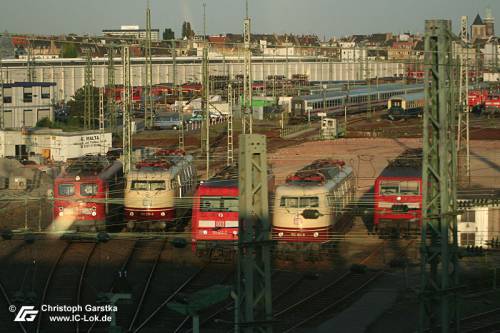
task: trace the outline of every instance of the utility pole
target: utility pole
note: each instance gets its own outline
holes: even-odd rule
[[[244,20],[244,81],[243,112],[242,119],[243,123],[242,129],[244,134],[248,133],[252,135],[253,127],[253,121],[252,98],[252,83],[251,60],[251,51],[250,47],[251,39],[251,21],[248,15],[248,0],[246,0],[246,17]]]
[[[99,121],[100,147],[101,153],[103,156],[106,152],[105,145],[104,146],[105,140],[104,136],[105,134],[105,127],[104,106],[104,87],[100,87],[102,88],[99,88]]]
[[[458,179],[461,186],[469,185],[470,181],[470,156],[469,133],[469,118],[468,97],[468,46],[469,48],[467,32],[468,27],[467,16],[461,16],[461,28],[460,33],[461,43],[457,44],[456,49],[460,51],[458,58],[460,66],[460,81],[459,94],[458,117],[457,153],[458,155]]]
[[[456,134],[456,110],[451,89],[453,83],[451,49],[451,20],[427,20],[425,24],[425,104],[423,124],[423,220],[421,236],[421,291],[419,332],[424,332],[428,327],[434,332],[439,325],[442,333],[450,332],[453,323],[455,332],[459,332],[459,318],[456,290],[458,283],[458,277],[456,199],[456,168],[457,158],[455,146]]]
[[[27,63],[27,81],[30,82],[34,82],[35,80],[35,62],[33,58],[33,51],[31,43],[31,42],[28,38],[28,44]]]
[[[130,51],[128,46],[124,46],[122,50],[123,82],[124,87],[123,94],[122,102],[123,108],[123,122],[122,126],[123,132],[123,170],[126,175],[131,169],[132,144],[131,111],[131,83],[130,60]]]
[[[90,49],[86,55],[86,64],[84,72],[84,129],[92,129],[93,127],[94,115],[93,94],[92,61],[92,57]]]
[[[209,178],[210,156],[210,139],[209,135],[210,131],[210,124],[209,101],[209,77],[208,54],[208,47],[203,48],[202,73],[202,77],[203,81],[202,90],[203,91],[202,98],[202,107],[204,118],[202,122],[201,137],[201,153],[205,152],[206,160],[206,175],[207,179]]]
[[[233,153],[233,97],[233,91],[232,86],[233,85],[229,84],[227,90],[228,109],[227,128],[227,165],[229,166],[234,164]]]
[[[109,126],[114,132],[116,127],[116,122],[115,97],[115,78],[114,55],[114,47],[112,46],[108,48],[108,78],[107,78],[109,97],[108,95],[107,105],[109,121]]]
[[[149,4],[149,0],[147,4],[146,15],[146,45],[145,50],[146,56],[145,63],[146,67],[145,80],[146,81],[144,85],[145,91],[145,106],[144,110],[145,114],[145,128],[150,130],[153,126],[153,112],[152,89],[152,65],[151,42],[151,13]]]
[[[265,135],[255,134],[241,134],[239,138],[239,203],[238,260],[237,297],[235,301],[235,331],[248,333],[259,332],[272,332],[272,318],[271,265],[271,243],[270,236],[271,228],[269,218],[268,196],[267,151]]]
[[[176,52],[175,40],[172,40],[172,50],[173,68],[172,79],[173,83],[174,95],[177,96],[178,104],[178,114],[180,122],[178,131],[178,145],[179,149],[183,151],[185,149],[184,140],[184,123],[183,114],[182,93],[182,89],[179,84],[178,86],[177,79]]]
[[[1,84],[0,90],[1,95],[0,102],[0,129],[2,129],[2,131],[5,127],[4,120],[4,85],[3,68],[3,64],[1,56],[0,59],[0,86]],[[1,44],[0,46],[1,48]]]

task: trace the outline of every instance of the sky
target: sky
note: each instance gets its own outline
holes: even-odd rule
[[[339,37],[352,34],[383,32],[423,32],[424,19],[441,18],[452,19],[457,32],[460,16],[467,15],[471,24],[478,12],[484,17],[484,11],[489,5],[492,9],[493,16],[497,17],[497,32],[500,32],[500,0],[299,0],[249,0],[249,15],[252,20],[252,33],[282,33],[315,34],[322,38]],[[103,29],[116,29],[123,25],[136,25],[145,26],[145,14],[146,0],[1,0],[0,13],[0,31],[8,31],[12,33],[53,34],[74,33],[88,33],[92,35],[100,34]],[[202,3],[206,2],[207,34],[238,33],[242,31],[242,20],[245,14],[245,0],[149,0],[152,12],[152,27],[161,29],[172,28],[179,37],[183,20],[190,21],[195,32],[203,33],[203,10]]]

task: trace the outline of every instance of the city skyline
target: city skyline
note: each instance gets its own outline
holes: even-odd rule
[[[470,25],[478,12],[483,18],[485,10],[489,5],[495,17],[500,15],[500,4],[487,0],[470,1],[464,0],[423,0],[419,1],[407,0],[376,0],[372,1],[358,0],[332,2],[328,0],[317,0],[290,4],[290,1],[276,0],[266,4],[264,0],[249,1],[249,14],[252,19],[252,33],[274,33],[315,34],[322,38],[341,37],[346,35],[385,32],[401,33],[406,32],[423,32],[424,19],[444,18],[453,20],[454,30],[457,31],[460,16],[468,15]],[[19,0],[3,4],[1,31],[8,31],[14,33],[52,34],[56,35],[70,33],[100,35],[103,29],[119,29],[121,25],[134,25],[145,26],[145,15],[146,1],[118,0],[108,0],[104,2],[97,0],[90,0],[85,3],[74,1],[46,0],[42,2],[31,0]],[[180,0],[168,5],[165,1],[151,0],[152,26],[159,29],[172,28],[179,38],[182,21],[190,21],[197,35],[203,32],[202,4],[206,1],[207,34],[237,33],[241,32],[244,13],[244,1],[224,0],[203,1],[199,0]],[[82,15],[72,16],[67,13],[78,13]],[[410,18],[404,13],[412,13]],[[24,9],[32,7],[29,12]]]

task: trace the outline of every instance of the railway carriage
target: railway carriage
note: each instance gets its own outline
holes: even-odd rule
[[[54,180],[54,186],[53,191],[54,199],[53,212],[54,220],[53,224],[56,230],[66,230],[72,228],[79,230],[88,230],[92,231],[103,230],[108,226],[113,225],[119,222],[122,214],[123,206],[118,202],[123,196],[123,169],[120,161],[108,157],[87,155],[70,161],[64,172]]]
[[[136,163],[136,169],[129,172],[126,178],[126,187],[124,196],[125,210],[125,218],[128,230],[162,230],[168,227],[182,225],[182,219],[188,209],[187,205],[183,200],[189,198],[195,190],[196,182],[196,171],[193,165],[192,156],[185,156],[183,152],[163,150],[155,153],[155,157]]]
[[[292,99],[292,116],[306,118],[310,112],[311,117],[317,117],[317,113],[324,112],[329,116],[343,115],[345,106],[350,114],[367,111],[367,103],[371,100],[372,107],[376,108],[386,106],[389,97],[417,92],[423,91],[423,84],[401,85],[403,84],[382,84],[370,88],[366,86],[357,87],[349,91],[340,91],[336,90],[332,91],[320,92],[310,95],[297,96]]]
[[[388,118],[392,120],[396,120],[419,116],[423,113],[424,103],[425,105],[424,92],[417,92],[419,93],[414,93],[403,95],[394,96],[389,99],[387,104],[388,114]]]
[[[290,242],[325,243],[329,241],[332,228],[344,214],[347,207],[354,199],[355,193],[355,182],[353,170],[342,161],[326,160],[318,160],[288,177],[285,184],[277,186],[274,203],[273,222],[273,238],[279,241]]]
[[[422,153],[420,149],[411,149],[406,151],[396,159],[390,162],[375,181],[374,188],[374,197],[375,201],[374,214],[374,229],[380,234],[385,236],[390,235],[404,235],[411,236],[420,230],[422,219],[422,165],[421,163]]]

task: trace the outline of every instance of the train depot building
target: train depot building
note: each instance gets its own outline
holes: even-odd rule
[[[11,130],[0,130],[0,157],[11,157],[20,160],[32,159],[41,160],[65,162],[67,159],[89,154],[93,155],[102,154],[106,154],[112,146],[112,136],[111,132],[106,132],[102,133],[96,130],[69,132],[64,132],[59,129],[54,129],[39,128],[35,129]]]
[[[50,82],[14,82],[1,85],[0,94],[2,95],[3,111],[3,128],[13,128],[34,127],[37,122],[45,118],[54,121],[54,110],[53,103],[56,83]]]

